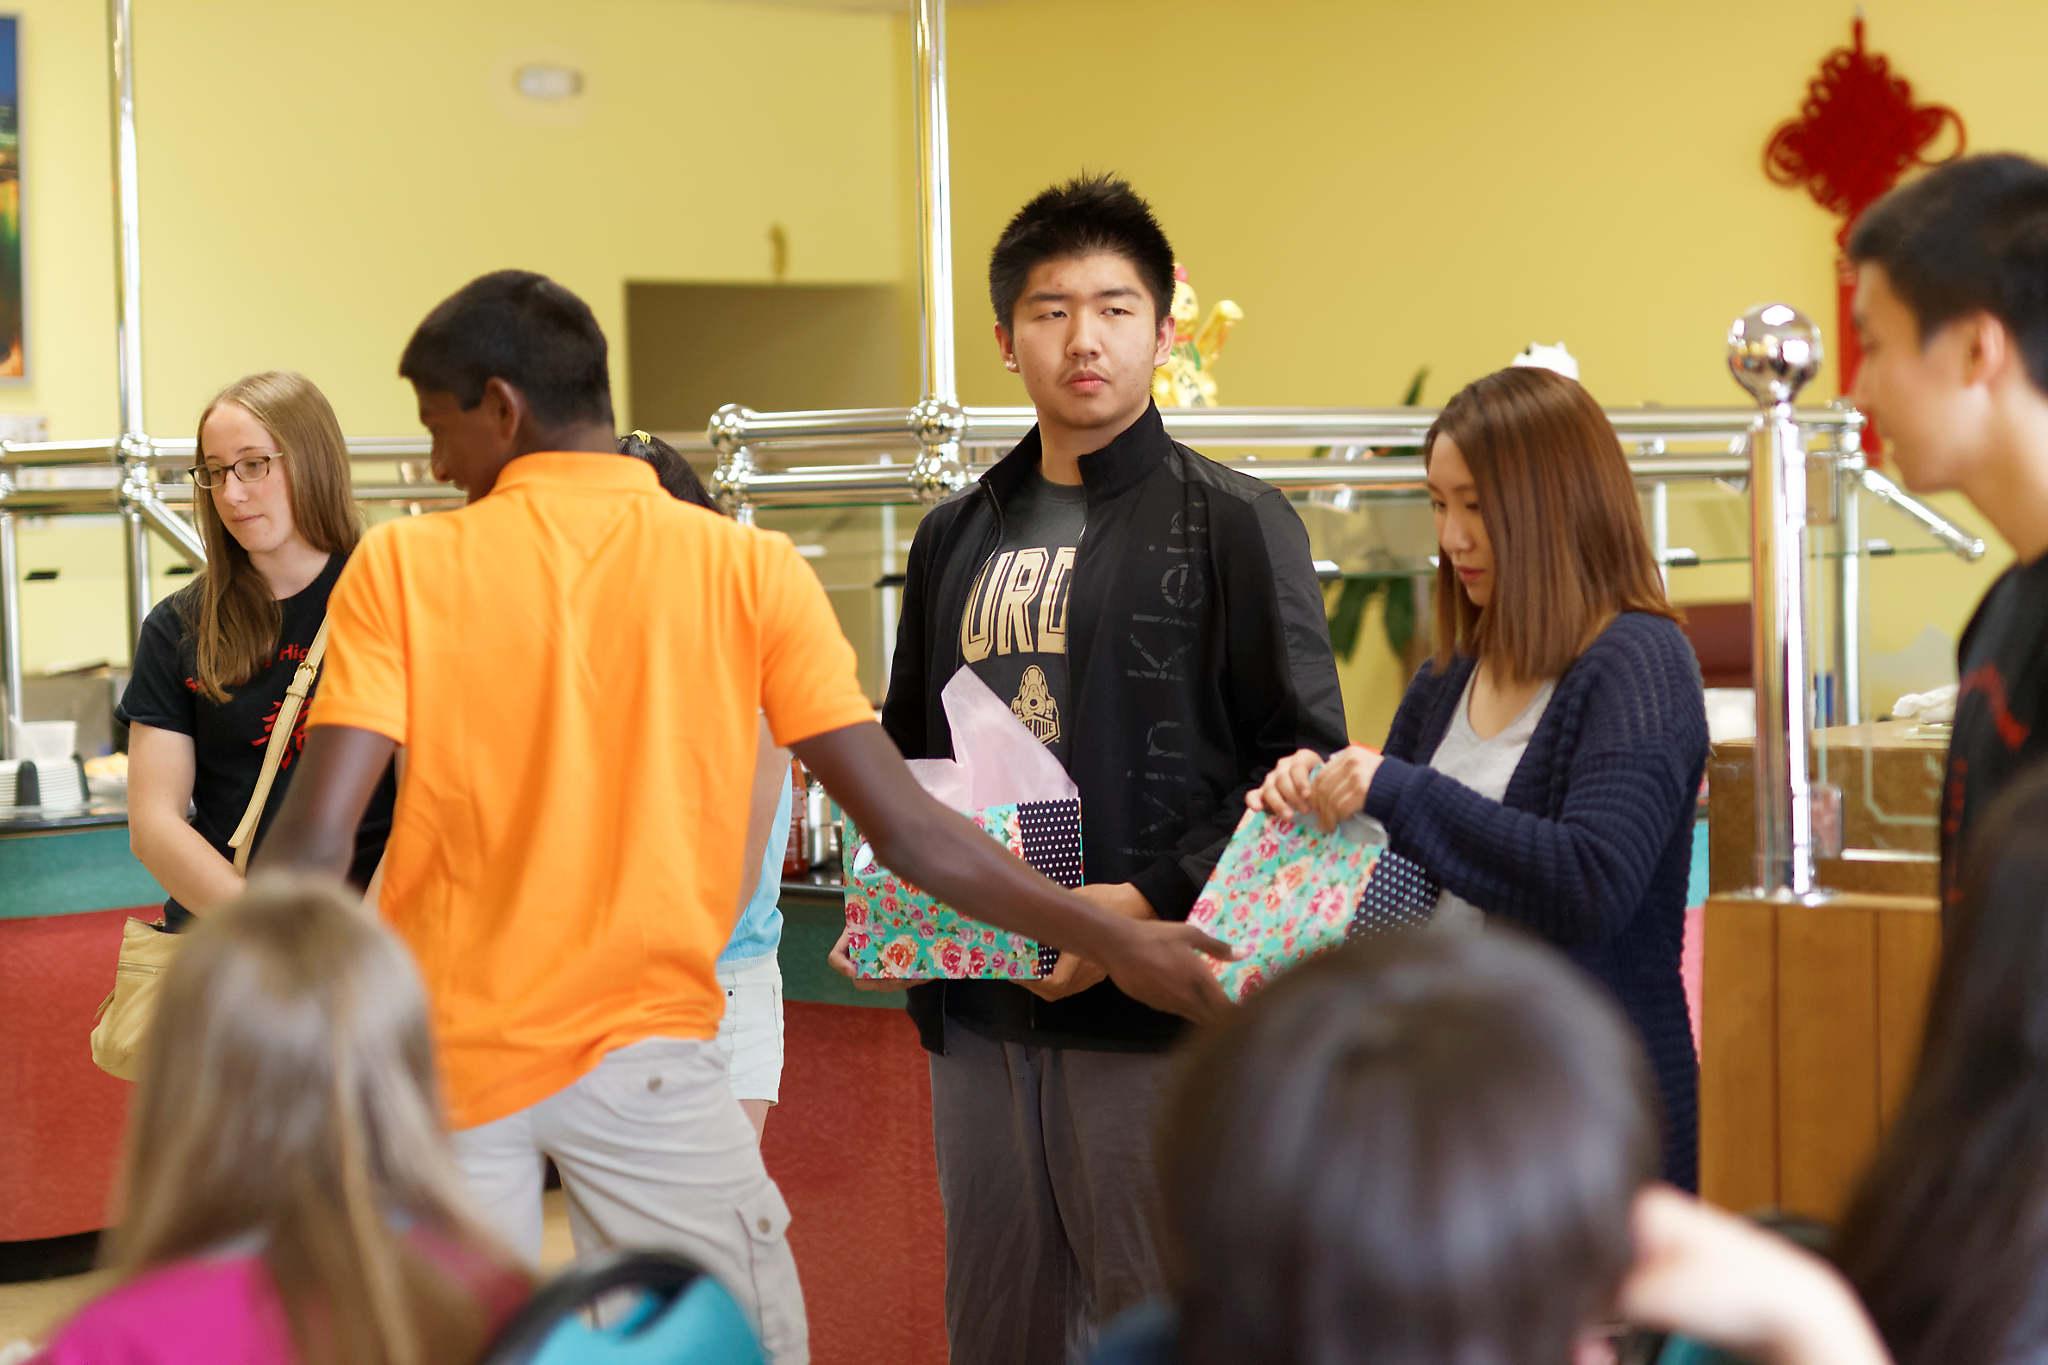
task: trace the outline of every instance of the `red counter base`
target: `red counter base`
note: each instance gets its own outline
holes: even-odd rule
[[[943,1365],[946,1359],[943,1309],[944,1231],[932,1145],[928,1069],[913,1027],[900,1010],[789,1002],[785,1007],[786,1060],[779,1107],[770,1112],[763,1157],[792,1210],[790,1238],[802,1280],[815,1365],[861,1365],[882,1360],[897,1365]]]
[[[19,1242],[92,1232],[105,1227],[131,1086],[98,1070],[90,1060],[89,1039],[95,1011],[110,988],[124,920],[131,916],[155,918],[162,908],[154,907],[0,921],[0,1087],[6,1110],[0,1120],[0,1242]]]

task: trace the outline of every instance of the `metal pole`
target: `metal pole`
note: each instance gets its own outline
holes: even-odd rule
[[[921,359],[922,397],[908,414],[908,426],[920,444],[920,453],[912,464],[908,480],[920,501],[936,502],[965,484],[959,444],[966,418],[958,402],[957,361],[953,320],[953,267],[944,0],[917,0],[913,28],[915,67],[918,88]]]
[[[0,716],[0,758],[13,758],[15,725],[24,719],[22,639],[22,599],[15,514],[0,508],[0,685],[5,691],[4,716]],[[0,498],[6,494],[6,481],[0,478]]]
[[[1651,487],[1651,509],[1650,526],[1652,547],[1661,581],[1668,593],[1669,587],[1669,484],[1660,479]],[[1656,454],[1662,455],[1661,448]]]
[[[944,0],[917,0],[913,29],[916,80],[918,86],[917,125],[919,140],[919,236],[921,252],[920,307],[922,335],[922,395],[946,404],[958,402],[953,306],[953,267]]]
[[[1840,707],[1839,723],[1859,726],[1865,718],[1860,682],[1865,576],[1865,566],[1861,519],[1861,484],[1859,475],[1863,467],[1860,431],[1845,431],[1840,438],[1840,455],[1835,474],[1840,513],[1837,534],[1840,552],[1836,630],[1838,656],[1836,666]]]
[[[1987,548],[1984,540],[1955,525],[1932,508],[1907,494],[1887,477],[1875,470],[1865,468],[1858,473],[1858,481],[1866,492],[1897,509],[1921,525],[1926,531],[1958,557],[1973,563],[1982,558]]]
[[[1199,444],[1318,446],[1418,446],[1438,414],[1432,408],[1372,409],[1219,407],[1166,409],[1161,413],[1171,435]],[[922,420],[919,408],[874,408],[760,413],[731,403],[715,414],[708,436],[715,442],[722,432],[731,443],[784,450],[890,448]],[[1753,409],[1731,408],[1717,410],[1607,409],[1607,416],[1623,442],[1638,447],[1654,444],[1716,445],[1745,439]],[[1037,419],[1032,407],[963,407],[960,440],[969,446],[1008,449],[1029,431]],[[1805,432],[1831,436],[1861,418],[1856,414],[1813,409],[1795,414]],[[162,450],[177,449],[177,443],[165,441]]]
[[[203,568],[206,561],[204,544],[197,529],[158,497],[153,495],[136,501],[135,509],[144,522],[178,549],[184,559],[195,568]]]
[[[134,87],[134,43],[132,23],[132,0],[107,0],[112,47],[113,174],[116,208],[117,330],[119,413],[123,442],[146,441],[142,382],[139,193]]]
[[[1805,896],[1814,892],[1814,819],[1810,759],[1813,718],[1807,695],[1810,686],[1804,592],[1807,526],[1807,463],[1792,405],[1797,394],[1819,369],[1823,353],[1819,331],[1810,320],[1785,304],[1759,306],[1735,321],[1729,335],[1729,368],[1761,408],[1750,429],[1753,626],[1753,672],[1756,694],[1754,786],[1756,882],[1760,893]]]
[[[901,589],[884,584],[878,590],[880,682],[885,692],[893,667],[893,654],[898,632]],[[879,546],[878,567],[882,578],[887,579],[898,571],[896,551],[897,521],[895,505],[885,503],[879,510],[878,524]],[[885,454],[883,464],[891,462]]]
[[[108,0],[112,71],[113,177],[116,206],[117,362],[120,433],[117,457],[125,470],[119,496],[125,532],[130,641],[136,640],[152,602],[147,526],[137,503],[152,497],[149,441],[146,432],[141,341],[139,186],[134,87],[134,45],[132,0]]]
[[[139,639],[141,626],[153,604],[148,526],[140,506],[124,503],[121,513],[126,549],[127,602],[131,624],[130,645]]]

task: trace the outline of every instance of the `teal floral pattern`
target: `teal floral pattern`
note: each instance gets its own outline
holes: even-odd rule
[[[1220,939],[1247,950],[1246,955],[1232,962],[1211,961],[1226,995],[1234,1001],[1249,997],[1284,969],[1343,942],[1354,912],[1383,848],[1383,835],[1373,823],[1353,818],[1326,834],[1312,817],[1295,823],[1250,810],[1242,820],[1190,913],[1189,921]]]
[[[1042,977],[1040,945],[1027,936],[991,927],[947,907],[879,865],[870,846],[848,822],[844,844],[845,915],[848,932],[847,951],[857,977],[864,979],[935,979],[1034,980]],[[1026,850],[1018,804],[991,807],[976,814],[975,822],[1015,856],[1023,857]],[[1074,826],[1078,830],[1078,802],[1073,802]]]

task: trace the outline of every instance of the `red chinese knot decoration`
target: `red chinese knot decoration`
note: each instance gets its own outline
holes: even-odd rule
[[[1805,187],[1816,202],[1843,219],[1837,242],[1843,241],[1856,216],[1892,188],[1907,169],[1953,159],[1964,149],[1964,130],[1960,115],[1945,105],[1915,105],[1911,83],[1893,73],[1888,60],[1865,49],[1865,22],[1859,17],[1852,24],[1853,47],[1832,51],[1810,84],[1798,118],[1777,127],[1764,151],[1765,172],[1775,184]],[[1942,156],[1928,156],[1928,149],[1952,127],[1955,145]]]
[[[1823,60],[1819,74],[1810,81],[1798,116],[1775,129],[1764,151],[1764,172],[1775,184],[1804,187],[1814,200],[1842,221],[1835,240],[1839,249],[1859,214],[1891,189],[1908,169],[1954,159],[1964,151],[1965,135],[1961,117],[1948,105],[1916,104],[1910,82],[1894,73],[1887,59],[1866,49],[1864,20],[1859,16],[1852,23],[1852,46],[1834,50]],[[1845,261],[1838,256],[1838,328],[1843,389],[1850,388],[1860,354],[1849,319],[1853,281]],[[1953,145],[1937,155],[1930,150],[1952,129]]]

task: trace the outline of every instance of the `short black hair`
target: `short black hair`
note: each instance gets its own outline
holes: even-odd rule
[[[1155,302],[1155,321],[1169,314],[1174,290],[1174,253],[1149,204],[1123,178],[1085,174],[1041,192],[1017,212],[1000,236],[990,258],[989,287],[997,322],[1008,327],[1031,270],[1046,261],[1106,251],[1117,253],[1131,262]]]
[[[2048,394],[2048,166],[2018,154],[1988,154],[1957,160],[1889,193],[1858,218],[1846,242],[1851,262],[1881,265],[1890,284],[1915,317],[1923,341],[1947,323],[1978,310],[1996,317],[2014,337],[2034,387]]]
[[[520,390],[542,426],[612,420],[607,342],[589,306],[573,292],[545,276],[530,271],[502,270],[478,277],[434,308],[415,330],[400,359],[399,374],[419,389],[451,393],[465,410],[480,402],[488,379],[498,378]]]
[[[619,439],[618,446],[620,453],[639,459],[652,466],[662,489],[677,500],[696,505],[715,512],[721,511],[700,478],[682,455],[661,438],[637,430]]]

